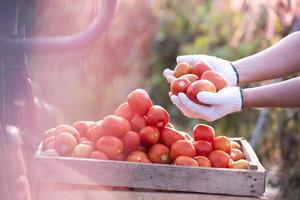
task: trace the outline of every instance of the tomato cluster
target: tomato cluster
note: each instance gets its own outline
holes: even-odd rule
[[[172,94],[176,95],[179,93],[186,93],[189,98],[193,101],[197,103],[203,103],[199,102],[196,96],[200,91],[206,91],[215,93],[221,89],[227,87],[227,83],[221,73],[211,70],[213,69],[206,63],[201,60],[193,65],[189,65],[187,62],[182,62],[177,64],[174,71],[174,76],[177,78],[170,84],[170,90]]]
[[[211,126],[200,124],[196,125],[193,130],[193,138],[187,133],[176,130],[174,126],[170,123],[170,117],[167,111],[163,107],[153,104],[147,92],[141,89],[136,89],[128,95],[127,101],[119,106],[113,115],[108,115],[98,122],[86,121],[80,121],[75,123],[71,126],[67,125],[60,125],[45,132],[43,135],[42,149],[46,155],[68,156],[106,160],[113,160],[146,163],[171,164],[189,166],[233,168],[248,168],[248,162],[244,159],[244,155],[239,144],[224,136],[215,137],[215,131]]]

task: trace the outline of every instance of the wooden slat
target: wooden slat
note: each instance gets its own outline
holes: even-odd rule
[[[246,140],[241,140],[242,148],[243,151],[246,158],[250,163],[251,164],[250,166],[250,170],[252,165],[252,168],[256,170],[257,169],[264,171],[265,171],[264,167],[261,164],[259,160],[251,146]]]
[[[53,187],[44,183],[39,185],[40,189],[39,190],[39,200],[91,200],[152,200],[211,200],[262,200],[267,198],[259,197],[246,197],[236,196],[218,195],[202,194],[179,192],[174,192],[152,191],[129,191],[107,190],[99,189],[97,190],[93,189],[75,190],[71,188],[67,189],[57,189],[57,187]]]
[[[231,169],[188,167],[170,165],[148,164],[132,163],[121,161],[103,161],[88,159],[83,159],[56,157],[37,156],[36,161],[37,166],[36,175],[38,181],[42,181],[56,183],[79,184],[114,186],[152,189],[178,191],[198,192],[216,194],[223,194],[249,196],[263,196],[264,190],[265,174],[265,170],[247,170]]]

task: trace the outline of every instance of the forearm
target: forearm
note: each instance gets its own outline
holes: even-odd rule
[[[280,82],[258,87],[246,89],[243,89],[243,97],[244,99],[243,108],[247,108],[270,107],[300,107],[300,77],[299,77],[285,81]]]
[[[259,81],[272,79],[282,77],[300,71],[300,32],[296,32],[288,36],[269,48],[265,50],[253,55],[233,62],[233,64],[236,68],[239,75],[239,83],[246,83]]]

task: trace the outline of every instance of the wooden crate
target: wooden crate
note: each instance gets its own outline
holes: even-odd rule
[[[218,194],[225,198],[223,195],[231,195],[240,196],[235,199],[243,199],[241,198],[254,199],[249,197],[262,197],[265,190],[265,179],[266,173],[264,169],[250,145],[246,140],[237,140],[241,145],[247,160],[250,162],[250,170],[236,169],[207,168],[154,164],[135,163],[120,161],[111,161],[73,158],[69,157],[56,157],[44,156],[38,151],[35,158],[36,162],[35,175],[38,187],[37,194],[40,198],[48,200],[57,199],[59,194],[66,197],[68,193],[63,185],[71,186],[73,189],[68,188],[70,196],[74,196],[77,192],[79,196],[84,194],[79,192],[78,188],[82,191],[86,191],[85,195],[97,196],[96,194],[106,195],[111,194],[120,195],[124,197],[134,195],[139,196],[142,192],[134,191],[112,191],[108,192],[100,186],[108,186],[125,187],[145,189],[157,190],[161,196],[165,195],[167,197],[179,193],[189,195],[191,200],[196,195],[199,200],[201,195],[195,193]],[[202,199],[214,199],[207,196]],[[50,190],[53,198],[48,195]],[[64,199],[75,199],[70,197]],[[80,199],[90,199],[81,197]],[[139,198],[143,200],[148,198]]]

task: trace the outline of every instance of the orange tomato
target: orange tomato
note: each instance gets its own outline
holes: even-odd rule
[[[166,127],[162,129],[161,132],[160,138],[160,142],[168,146],[169,147],[177,141],[180,140],[184,140],[184,136],[174,129],[172,128]]]
[[[90,155],[93,151],[93,149],[90,145],[82,144],[78,144],[75,148],[72,155],[73,156],[75,157],[86,158],[90,157]]]
[[[50,129],[46,131],[42,134],[42,140],[44,140],[52,136],[55,136],[55,128],[51,128],[53,129]]]
[[[124,118],[128,120],[129,121],[131,120],[134,115],[133,111],[130,108],[128,103],[126,102],[122,104],[117,108],[117,109],[115,113],[116,116],[119,116]]]
[[[121,139],[124,145],[124,152],[127,153],[131,152],[137,149],[137,148],[140,144],[141,141],[140,138],[139,134],[133,131],[129,131],[123,135],[122,139]]]
[[[234,161],[241,160],[239,159],[244,159],[245,157],[242,151],[238,149],[232,149],[230,156],[230,158]]]
[[[72,134],[75,139],[77,143],[79,143],[80,137],[80,135],[78,131],[73,127],[65,124],[60,124],[62,125],[58,125],[55,129],[55,135],[59,135],[58,134],[63,132],[67,132],[71,134]]]
[[[152,163],[167,164],[171,162],[170,157],[170,149],[166,146],[162,144],[158,143],[156,144],[155,144],[150,148],[148,152],[148,156],[150,160]]]
[[[203,140],[199,140],[195,142],[194,145],[194,146],[196,150],[196,155],[199,156],[208,156],[209,154],[213,149],[212,144],[210,142]]]
[[[216,93],[216,87],[210,81],[206,80],[202,79],[204,80],[199,80],[194,82],[190,84],[186,91],[187,96],[193,101],[197,103],[201,103],[203,102],[199,102],[197,98],[197,94],[201,91],[207,91],[209,92]]]
[[[185,93],[191,82],[187,79],[183,78],[179,78],[175,80],[170,84],[170,90],[172,93],[172,95],[178,95],[178,93]]]
[[[126,132],[130,130],[130,127],[128,127],[129,122],[124,118],[113,115],[109,115],[104,118],[103,119],[101,125],[102,123],[102,131],[103,131],[105,135],[109,135],[121,138]]]
[[[109,160],[108,156],[104,153],[99,151],[94,151],[90,154],[90,158],[104,160]]]
[[[173,160],[175,159],[179,156],[186,156],[191,157],[191,158],[196,156],[196,152],[195,148],[191,142],[184,140],[178,140],[180,141],[176,141],[171,147],[170,156],[172,161]]]
[[[197,160],[196,161],[200,167],[210,167],[212,166],[210,161],[207,157],[203,156],[198,156],[193,158],[195,159],[193,160]]]
[[[124,146],[121,140],[118,138],[114,136],[102,136],[97,142],[97,150],[102,152],[106,154],[109,158],[113,158],[112,159],[116,157],[123,152]]]
[[[213,142],[215,136],[215,132],[214,128],[208,125],[203,124],[199,124],[195,126],[194,125],[193,132],[193,137],[195,141],[200,140],[207,140],[205,141]]]
[[[211,70],[210,66],[206,63],[202,61],[200,61],[191,66],[191,73],[197,75],[199,77],[201,77],[204,72],[210,70]]]
[[[233,162],[229,167],[229,168],[240,169],[249,169],[249,162],[247,160],[241,159],[242,160],[234,161]]]
[[[207,70],[209,71],[204,72],[201,77],[201,79],[203,79],[208,80],[214,84],[217,90],[217,91],[222,89],[226,87],[227,87],[227,81],[226,83],[225,79],[222,74],[221,74],[217,72],[212,70]]]
[[[235,141],[232,141],[231,139],[230,144],[231,142],[231,146],[233,149],[237,149],[241,150],[241,147],[239,143]]]
[[[144,127],[144,128],[140,130],[139,134],[141,141],[142,144],[147,145],[152,145],[158,142],[160,135],[160,134],[159,130],[155,127],[149,126],[148,126]]]
[[[219,137],[215,137],[213,143],[212,141],[213,147],[213,149],[216,150],[221,150],[229,154],[230,155],[232,148],[231,149],[230,139],[228,137],[224,136],[217,136]]]
[[[190,73],[191,69],[190,70],[190,65],[186,62],[180,62],[182,63],[178,63],[175,68],[174,71],[174,76],[178,78],[179,77],[185,74],[186,74]]]
[[[197,161],[190,157],[184,156],[179,156],[174,160],[174,164],[176,165],[185,166],[192,166],[197,167],[199,166],[197,162]]]
[[[151,162],[148,157],[146,153],[141,151],[135,151],[131,152],[127,157],[126,160],[130,162],[148,163],[152,163]]]
[[[145,90],[139,89],[137,89],[133,91],[128,95],[127,101],[128,99],[128,104],[131,110],[136,113],[142,116],[143,114],[144,116],[152,105],[152,102],[148,94]]]
[[[136,115],[135,114],[131,120],[131,126],[134,131],[138,132],[143,128],[146,126],[147,126],[146,118],[143,116],[141,116],[137,114]]]
[[[169,123],[170,119],[170,117],[168,113],[163,107],[156,105],[154,105],[148,110],[146,120],[148,125],[151,126],[159,128],[161,128],[165,127],[166,124]]]
[[[58,153],[63,156],[67,156],[71,155],[71,154],[76,146],[77,145],[77,141],[76,140],[72,134],[67,132],[60,132],[60,133],[56,135],[55,140],[55,148]]]
[[[199,78],[197,75],[193,74],[186,74],[178,78],[183,78],[188,79],[191,83],[196,81],[200,79]]]
[[[208,156],[209,160],[210,160],[213,167],[222,168],[228,168],[229,166],[230,158],[228,154],[223,151],[219,150],[214,150],[216,151],[212,151]]]

